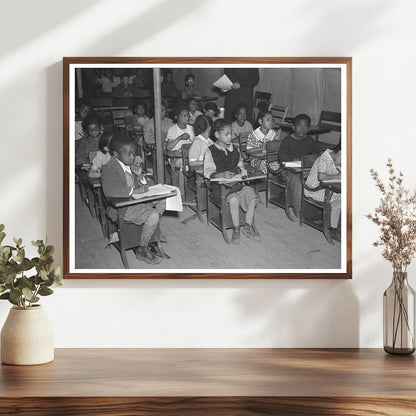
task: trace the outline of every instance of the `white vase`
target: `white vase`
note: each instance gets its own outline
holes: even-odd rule
[[[53,329],[42,306],[38,305],[25,309],[19,309],[13,306],[10,310],[1,332],[1,362],[5,364],[16,365],[32,365],[48,363],[54,360],[54,344]]]

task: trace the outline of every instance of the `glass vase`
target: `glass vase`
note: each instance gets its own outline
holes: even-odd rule
[[[387,353],[394,354],[412,354],[415,350],[415,292],[407,282],[407,272],[394,271],[391,285],[385,291],[383,297],[383,311],[384,349]]]

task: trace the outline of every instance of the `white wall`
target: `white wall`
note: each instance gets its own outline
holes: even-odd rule
[[[414,70],[416,63],[416,2],[402,0],[299,0],[270,2],[266,0],[211,1],[180,0],[138,1],[32,0],[2,0],[0,59],[0,222],[6,223],[8,234],[22,237],[28,241],[46,236],[57,245],[57,262],[62,260],[62,56],[353,56],[353,277],[352,281],[302,280],[249,281],[223,280],[171,280],[69,281],[52,296],[42,301],[56,330],[56,347],[382,347],[382,292],[390,282],[391,270],[372,243],[378,234],[376,228],[363,216],[374,208],[378,197],[368,173],[370,166],[382,171],[388,155],[402,169],[408,186],[416,187],[414,160],[416,134],[414,126],[416,79]],[[0,305],[0,326],[6,317],[9,305],[5,302]],[[410,280],[416,288],[416,268],[414,264],[410,270]]]

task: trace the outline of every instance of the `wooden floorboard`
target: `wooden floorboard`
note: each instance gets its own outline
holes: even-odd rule
[[[288,220],[283,209],[270,204],[267,209],[263,201],[256,209],[256,224],[262,236],[261,242],[250,241],[241,234],[241,242],[239,246],[225,244],[220,231],[213,226],[207,226],[205,215],[203,224],[197,219],[183,225],[182,220],[194,214],[188,207],[181,213],[167,213],[162,217],[161,226],[169,241],[162,247],[171,258],[158,265],[150,266],[136,259],[132,250],[127,251],[127,258],[131,268],[138,269],[293,269],[340,269],[341,255],[341,247],[339,243],[332,245],[327,242],[321,232],[306,225],[301,226]],[[108,247],[97,218],[93,218],[86,206],[81,203],[78,192],[76,192],[75,251],[77,269],[122,269],[123,267],[119,253],[113,245]],[[266,200],[262,195],[262,201]]]

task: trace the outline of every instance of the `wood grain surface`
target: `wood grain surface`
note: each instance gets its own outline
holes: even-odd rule
[[[416,364],[413,356],[390,356],[377,349],[165,349],[57,349],[55,361],[41,366],[0,366],[0,414],[37,415],[245,415],[265,414],[270,415],[416,415]]]

